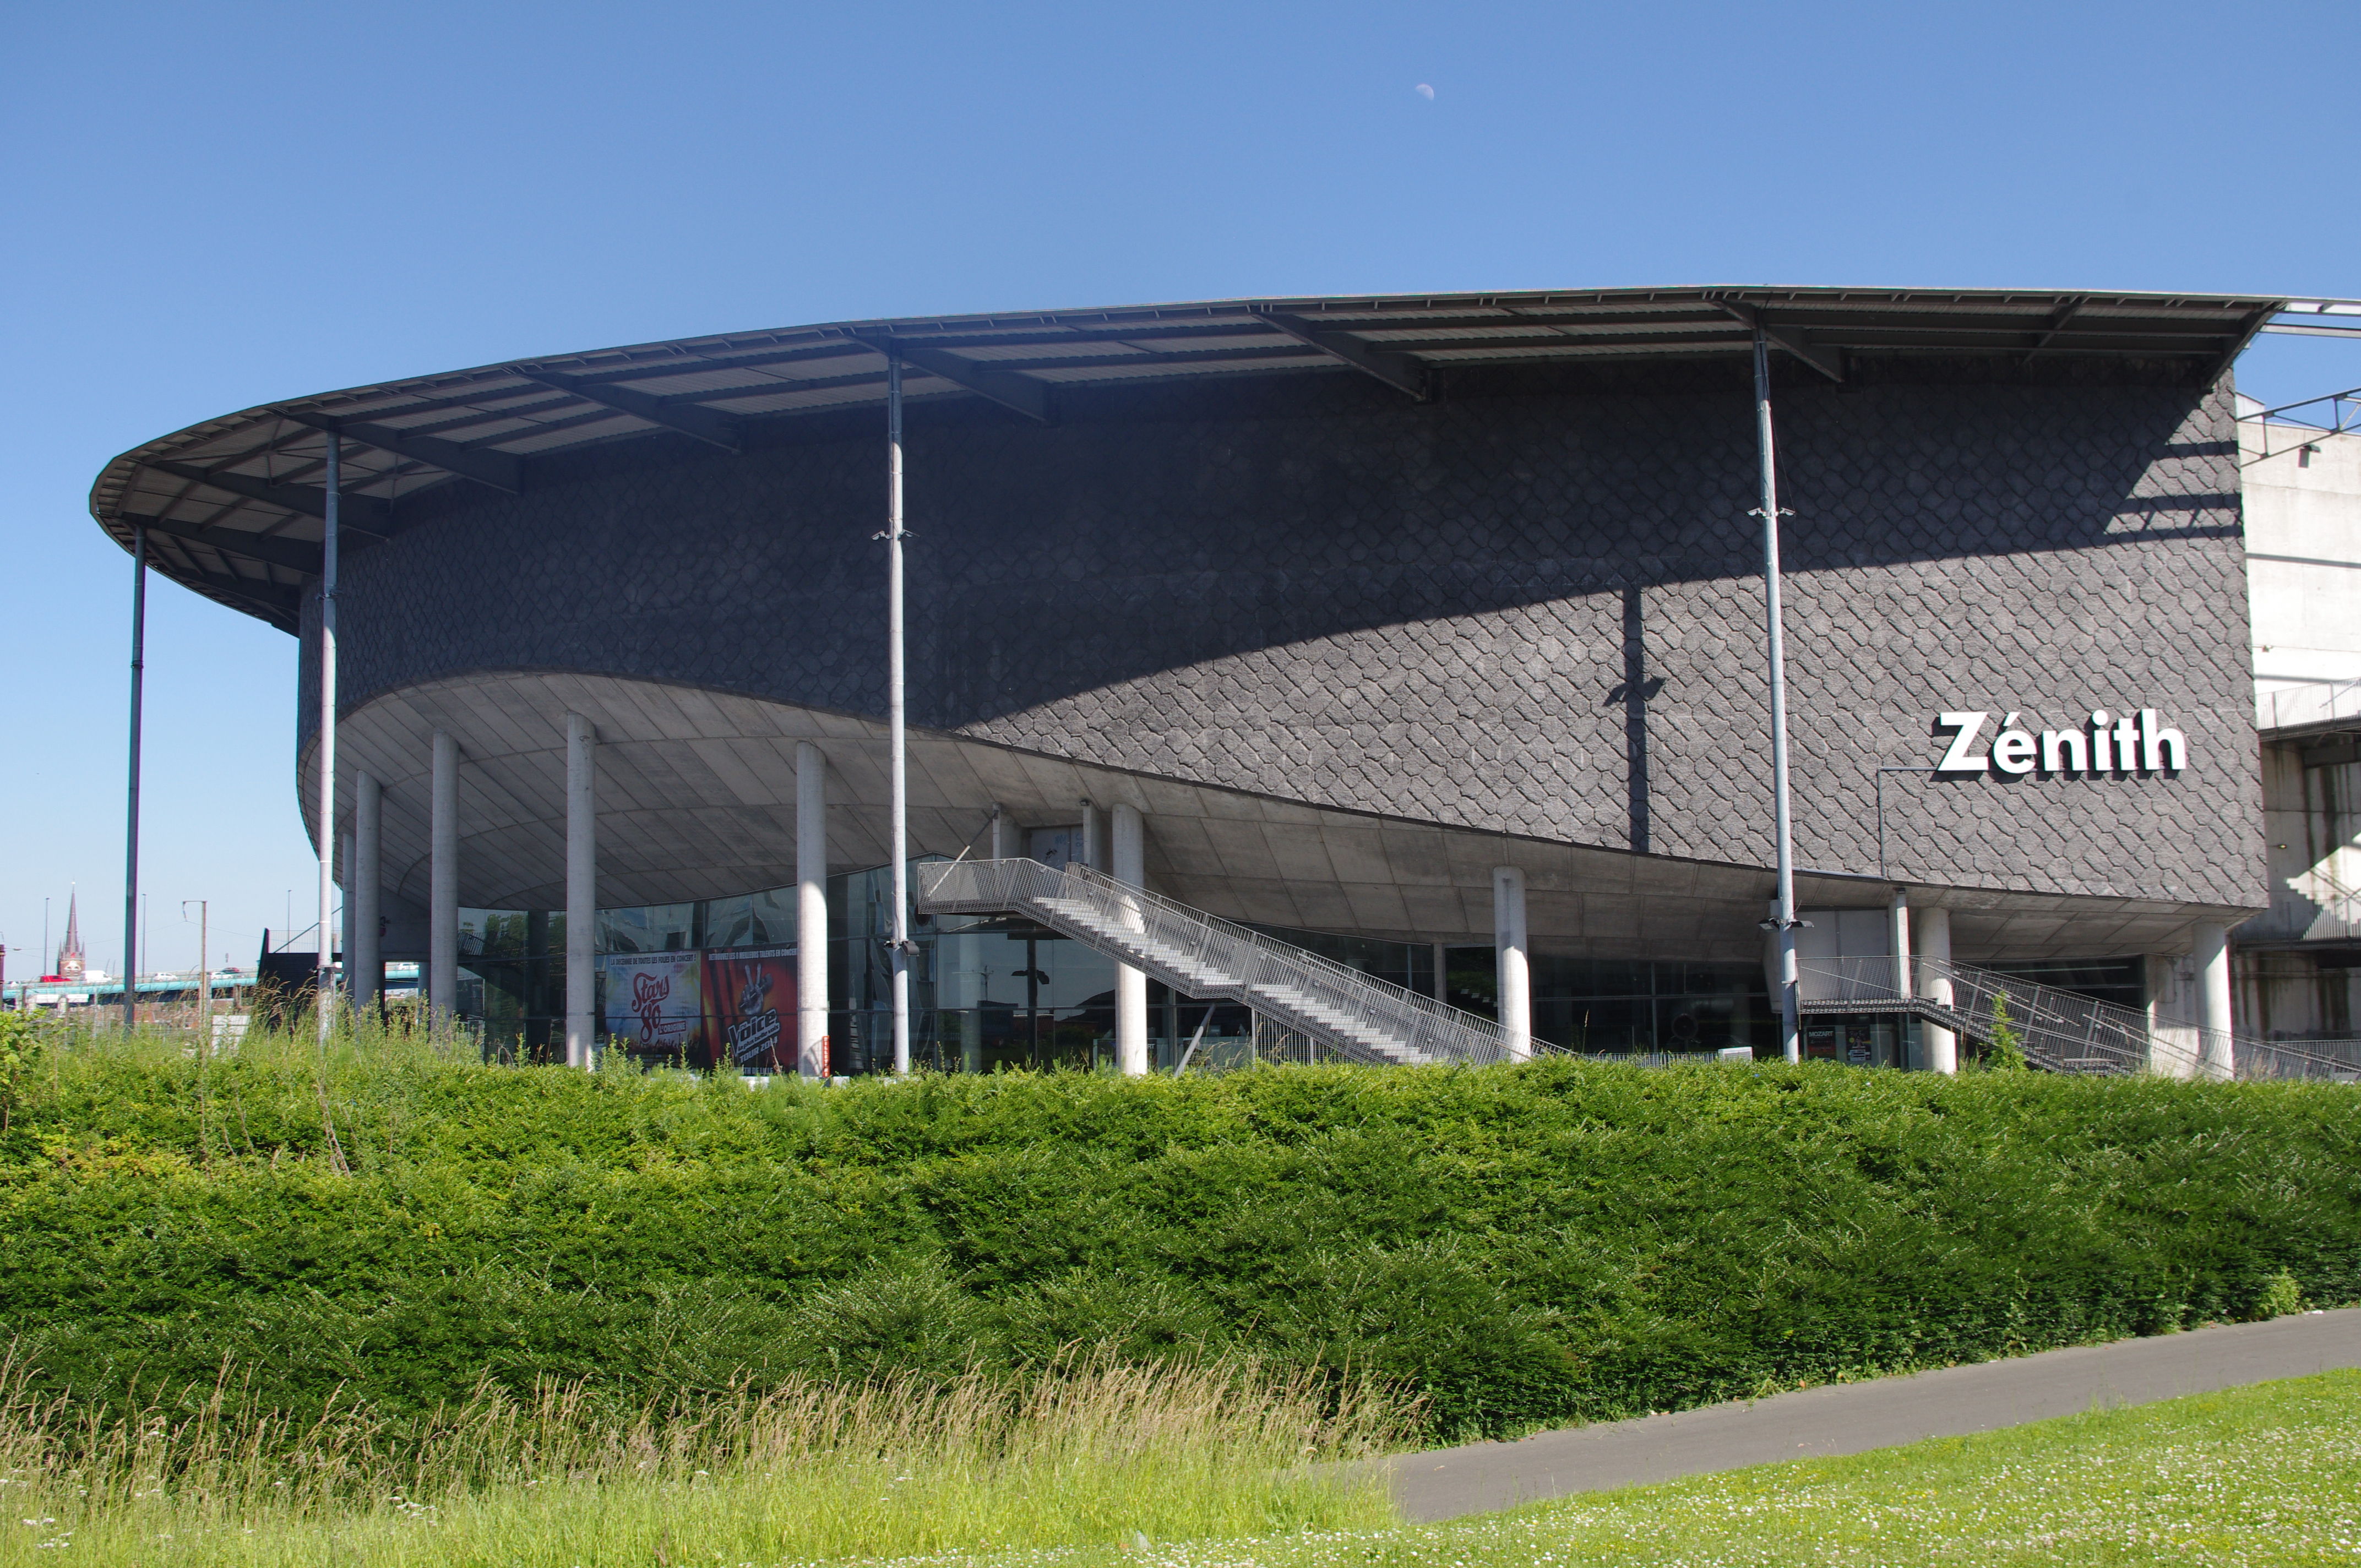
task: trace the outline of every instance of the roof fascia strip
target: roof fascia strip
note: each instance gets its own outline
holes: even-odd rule
[[[2332,299],[2294,299],[2276,302],[2274,307],[2256,331],[2288,334],[2325,336],[2351,340],[2361,336],[2361,301]]]
[[[738,455],[743,452],[739,422],[733,417],[690,400],[675,403],[637,389],[615,383],[598,383],[559,372],[522,365],[511,367],[518,376],[581,399],[676,432]]]
[[[579,356],[580,364],[566,366],[561,372],[588,383],[660,380],[668,377],[857,356],[868,352],[866,345],[838,337],[820,344],[806,344],[788,348],[759,348],[693,354],[685,351],[619,360],[614,350]]]
[[[158,566],[200,592],[280,625],[291,612],[247,579],[202,582],[183,560],[287,576],[304,567],[269,561],[230,542],[241,538],[295,552],[326,508],[314,430],[351,435],[342,512],[347,540],[393,532],[394,499],[459,477],[512,494],[544,453],[569,453],[711,421],[711,428],[874,405],[883,373],[845,374],[881,351],[900,355],[917,379],[908,397],[978,395],[1041,421],[1055,420],[1066,389],[1350,366],[1422,400],[1440,394],[1461,367],[1740,353],[1758,321],[1771,342],[1834,380],[1853,365],[1891,357],[2097,358],[2176,359],[2216,377],[2260,331],[2361,337],[2361,302],[2306,298],[2062,291],[1732,286],[1235,300],[1079,311],[872,320],[643,344],[533,360],[534,377],[501,364],[326,393],[208,420],[112,460],[92,488],[92,513],[126,545],[132,508],[162,515]],[[822,372],[762,376],[766,366]],[[372,473],[365,451],[390,455]],[[715,389],[736,370],[747,382]]]

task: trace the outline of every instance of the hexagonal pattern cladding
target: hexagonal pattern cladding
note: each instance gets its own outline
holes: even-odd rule
[[[1422,406],[1352,375],[1312,375],[1274,386],[1148,388],[1096,395],[1046,429],[966,400],[913,405],[908,420],[912,722],[1053,755],[1395,817],[1759,866],[1771,860],[1765,675],[1752,424],[1744,378],[1725,366],[1474,386]],[[2192,766],[2177,776],[1887,783],[1888,858],[1896,875],[1956,885],[2253,905],[2263,883],[2230,389],[2120,367],[2058,367],[2044,384],[1951,366],[1866,366],[1846,389],[1798,380],[1777,391],[1798,855],[1810,867],[1874,871],[1873,768],[1932,762],[1931,714],[1968,707],[2062,727],[2096,707],[2154,707],[2189,734]],[[661,439],[544,463],[521,498],[447,484],[413,499],[391,543],[348,554],[340,599],[343,702],[472,669],[577,669],[701,685],[857,714],[883,713],[882,441],[872,419],[836,415],[769,430],[742,458]]]

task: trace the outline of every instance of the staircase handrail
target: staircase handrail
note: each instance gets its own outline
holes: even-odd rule
[[[1510,1054],[1499,1025],[1488,1020],[1082,865],[1056,868],[1027,859],[935,862],[919,868],[921,908],[940,911],[1019,911],[1065,898],[1085,905],[1100,917],[1170,951],[1185,962],[1236,977],[1240,1000],[1262,1012],[1291,1015],[1295,1025],[1333,1039],[1336,1032],[1287,1000],[1288,992],[1362,1020],[1411,1052],[1425,1058],[1478,1063],[1506,1059]],[[1192,996],[1185,972],[1175,967],[1165,981]],[[1367,1048],[1341,1039],[1338,1044],[1364,1055]]]
[[[2064,1072],[2129,1075],[2161,1069],[2180,1075],[2194,1073],[2207,1061],[2228,1061],[2235,1078],[2361,1079],[2361,1046],[2352,1059],[2317,1048],[2319,1042],[2276,1041],[2202,1027],[2191,1021],[2126,1007],[2015,976],[1922,956],[1913,957],[1914,983],[1906,992],[1897,984],[1898,962],[1891,954],[1801,959],[1798,987],[1803,1002],[1838,1006],[1847,1003],[1905,1006],[1989,1043],[2004,1002],[2010,1027],[2026,1056],[2036,1066]]]
[[[2361,1041],[2279,1039],[2235,1034],[2232,1053],[2235,1077],[2240,1080],[2311,1079],[2350,1082],[2361,1080]]]
[[[2017,977],[1915,955],[1910,986],[1899,985],[1899,961],[1890,954],[1803,959],[1799,964],[1802,997],[1806,1003],[1899,1004],[1988,1044],[1994,1036],[2004,1004],[2010,1029],[2030,1062],[2052,1071],[2126,1075],[2147,1069],[2152,1055],[2152,1032],[2147,1014]]]

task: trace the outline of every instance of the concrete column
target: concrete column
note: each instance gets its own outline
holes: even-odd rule
[[[1896,885],[1890,893],[1888,946],[1894,961],[1894,996],[1908,996],[1914,992],[1914,977],[1910,935],[1910,916],[1907,888]]]
[[[2193,927],[2192,949],[2195,970],[2200,1076],[2227,1080],[2234,1076],[2233,1021],[2229,945],[2227,927],[2215,923],[2200,923]]]
[[[446,1020],[456,1016],[457,883],[457,757],[456,742],[446,730],[434,731],[431,792],[431,844],[427,996],[434,1014]]]
[[[1498,971],[1498,1011],[1509,1056],[1511,1060],[1528,1060],[1532,1055],[1532,1010],[1524,876],[1520,869],[1497,866],[1493,871],[1495,945]]]
[[[1148,1026],[1146,974],[1138,969],[1118,963],[1116,970],[1116,1058],[1120,1070],[1126,1076],[1145,1076],[1148,1070]],[[1112,808],[1112,874],[1117,881],[1134,887],[1144,887],[1144,825],[1139,811],[1129,805],[1118,804]],[[1126,923],[1136,928],[1145,928],[1136,913]]]
[[[828,872],[828,840],[826,817],[826,756],[817,745],[805,740],[796,749],[797,1006],[796,1057],[800,1075],[809,1080],[829,1076],[829,1014],[826,883]]]
[[[1014,858],[1023,853],[1017,830],[1002,806],[994,804],[990,829],[990,858],[996,860]]]
[[[538,1047],[545,1051],[552,1038],[545,1023],[553,1012],[553,998],[549,982],[551,912],[543,908],[525,911],[525,955],[527,963],[522,998],[522,1011],[527,1018],[543,1022],[538,1040],[530,1026],[521,1045],[527,1048]]]
[[[1073,852],[1082,864],[1104,872],[1109,870],[1106,839],[1101,814],[1093,802],[1086,798],[1080,802],[1082,816],[1082,840]]]
[[[1921,908],[1916,916],[1916,955],[1927,964],[1918,974],[1918,994],[1946,1008],[1955,1002],[1953,985],[1947,976],[1934,971],[1932,966],[1949,963],[1951,953],[1950,928],[1948,908]],[[1929,1023],[1923,1027],[1927,1069],[1942,1073],[1956,1073],[1958,1067],[1957,1037],[1952,1030]]]
[[[1440,942],[1432,944],[1433,975],[1433,993],[1436,1001],[1448,1004],[1447,945]]]
[[[346,896],[350,916],[351,938],[346,951],[346,991],[355,1010],[375,1010],[382,989],[381,922],[381,786],[372,774],[363,772],[356,776],[355,857],[348,864]]]
[[[2193,961],[2188,954],[2144,954],[2144,977],[2147,998],[2146,1013],[2148,1033],[2147,1069],[2153,1073],[2182,1079],[2195,1077],[2200,1069],[2199,1029],[2191,1020],[2196,1008],[2188,996],[2194,987]]]
[[[566,1038],[567,1066],[587,1069],[595,1066],[597,1035],[595,968],[596,867],[595,728],[586,717],[570,712],[566,717]]]
[[[341,993],[347,1007],[354,1005],[357,1000],[355,986],[356,917],[355,876],[357,856],[355,833],[348,831],[341,836],[341,904],[339,913],[339,948],[342,954]]]

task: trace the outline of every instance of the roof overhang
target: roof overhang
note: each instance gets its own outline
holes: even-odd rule
[[[320,551],[326,442],[340,437],[342,542],[364,548],[401,532],[403,500],[454,483],[510,494],[530,488],[537,461],[605,444],[683,435],[736,453],[749,425],[883,403],[889,353],[902,358],[906,399],[982,398],[1048,424],[1070,397],[1137,383],[1337,372],[1367,375],[1412,400],[1443,396],[1455,376],[1480,368],[1743,355],[1759,327],[1775,352],[1839,382],[1861,356],[1973,356],[2018,364],[2065,356],[2185,362],[2194,374],[2217,375],[2259,330],[2343,331],[2342,302],[2213,295],[1867,289],[1684,288],[1273,300],[853,323],[712,336],[521,361],[297,398],[208,421],[119,455],[97,477],[91,513],[127,549],[137,528],[149,529],[151,564],[192,590],[288,630]]]

